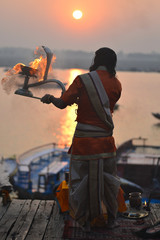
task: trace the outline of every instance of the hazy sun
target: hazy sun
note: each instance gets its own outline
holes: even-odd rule
[[[79,10],[75,10],[73,13],[73,18],[78,19],[82,18],[83,13],[81,13],[83,12]]]

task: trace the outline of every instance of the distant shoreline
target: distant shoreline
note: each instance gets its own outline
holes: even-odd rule
[[[138,70],[134,69],[136,70],[128,69],[117,69],[116,67],[116,71],[119,72],[140,72],[144,73],[142,72],[147,73],[160,73],[160,70],[148,70],[136,69]],[[64,68],[60,67],[54,67],[54,69],[64,70],[71,69],[81,69],[88,70],[88,68],[76,67],[64,67],[66,68],[62,67]],[[5,69],[5,73],[6,72],[12,68],[14,66],[0,66],[0,68],[4,68]]]
[[[154,53],[156,52],[144,54],[146,53],[129,53],[127,54],[122,52],[118,52],[117,55],[118,60],[117,63],[117,71],[141,72],[160,72],[160,53]],[[70,50],[54,50],[53,53],[54,53],[56,57],[56,61],[54,64],[54,68],[61,69],[69,69],[73,68],[82,69],[89,69],[90,65],[91,65],[94,54],[93,52],[76,51]],[[34,52],[32,49],[20,48],[0,48],[0,67],[10,68],[12,67],[18,63],[24,63],[25,65],[29,65],[29,62],[33,61],[35,57],[34,56]]]

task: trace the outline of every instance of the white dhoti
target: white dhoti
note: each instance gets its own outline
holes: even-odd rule
[[[117,210],[118,210],[117,197],[120,185],[120,181],[116,175],[116,160],[113,156],[113,158],[109,158],[96,160],[91,160],[87,161],[83,160],[71,160],[70,165],[70,171],[69,194],[69,204],[71,216],[82,226],[87,222],[91,222],[95,218],[101,215],[106,213],[110,214],[114,218],[116,218]]]

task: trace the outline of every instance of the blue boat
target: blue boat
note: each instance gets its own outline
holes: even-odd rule
[[[17,191],[18,197],[22,199],[54,199],[54,191],[57,187],[65,178],[65,172],[69,170],[69,161],[70,157],[68,153],[68,147],[64,147],[62,148],[58,146],[54,143],[43,145],[32,149],[24,153],[17,158],[17,165],[16,169],[10,176],[10,181],[13,186],[15,191]]]

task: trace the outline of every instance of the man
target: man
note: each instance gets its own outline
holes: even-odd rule
[[[112,115],[114,107],[121,95],[121,84],[116,77],[116,72],[115,70],[117,59],[116,53],[110,48],[101,48],[96,51],[93,65],[89,69],[89,73],[77,76],[66,92],[65,91],[61,98],[55,98],[54,96],[47,94],[41,99],[42,102],[47,104],[52,103],[57,107],[62,109],[77,102],[78,107],[77,114],[77,125],[70,150],[71,155],[70,166],[69,196],[70,214],[85,230],[89,230],[94,223],[96,219],[105,219],[106,215],[108,218],[108,226],[110,227],[115,226],[115,221],[118,208],[117,197],[120,186],[120,182],[116,175],[116,161],[115,157],[116,153],[116,149],[113,134],[114,125],[112,119]]]

